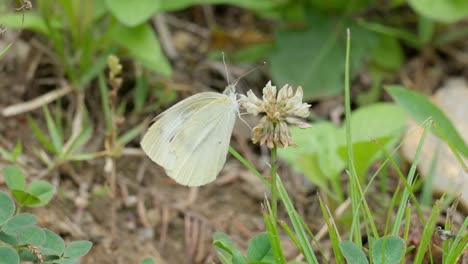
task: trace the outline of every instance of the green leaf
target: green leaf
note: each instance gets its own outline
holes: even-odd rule
[[[49,183],[46,181],[38,180],[40,181],[35,181],[30,184],[27,189],[28,192],[36,197],[40,200],[40,203],[36,204],[33,205],[36,206],[42,206],[47,204],[51,199],[53,195],[53,186]]]
[[[147,258],[143,260],[140,264],[155,264],[154,259],[152,258]]]
[[[368,264],[368,261],[365,254],[364,253],[361,248],[351,241],[347,240],[345,241],[340,242],[340,248],[344,257],[349,264]]]
[[[0,241],[4,241],[3,242],[8,244],[12,246],[16,246],[18,245],[18,241],[16,237],[16,236],[9,235],[1,231],[0,232]]]
[[[152,0],[141,0],[137,1],[119,0],[105,0],[106,4],[111,13],[122,23],[129,27],[136,26],[146,21],[153,16],[156,11],[160,9],[160,5],[158,1]]]
[[[462,19],[468,16],[468,1],[462,0],[408,0],[410,6],[417,12],[422,15],[441,22],[448,23],[453,23]]]
[[[390,71],[396,71],[400,69],[404,62],[404,54],[400,44],[396,38],[388,36],[381,34],[379,38],[378,44],[371,50],[371,59],[377,66]]]
[[[10,218],[12,217],[15,211],[15,205],[11,198],[5,193],[0,191],[0,227]]]
[[[25,186],[25,177],[19,167],[12,165],[8,165],[3,168],[3,176],[7,185],[10,190],[24,190]]]
[[[266,261],[266,262],[270,261],[274,262],[274,260],[270,242],[269,237],[267,233],[260,233],[253,237],[248,247],[247,252],[247,259],[250,263],[253,261]]]
[[[13,14],[3,14],[0,17],[0,23],[6,27],[17,29],[25,28],[43,34],[48,35],[48,29],[45,23],[43,18],[39,15],[29,11],[24,15],[24,25],[23,22],[23,14],[19,13]]]
[[[96,153],[81,153],[79,154],[73,154],[68,156],[67,159],[70,160],[79,161],[90,160],[96,158]]]
[[[404,255],[404,251],[405,245],[404,241],[399,237],[395,236],[387,236],[380,238],[375,241],[372,246],[372,259],[374,264],[396,264],[400,262]]]
[[[64,257],[69,258],[76,258],[84,256],[89,252],[93,244],[92,242],[84,240],[80,240],[82,241],[74,241],[72,242],[65,248],[64,253]]]
[[[55,264],[76,264],[77,260],[74,258],[61,258],[63,259],[58,259],[53,261],[52,263]]]
[[[59,153],[62,150],[63,146],[63,138],[61,132],[61,128],[57,126],[56,122],[52,117],[49,111],[47,106],[44,107],[44,112],[48,129],[55,151]]]
[[[353,22],[339,17],[325,16],[310,14],[307,20],[308,24],[306,30],[280,30],[276,35],[277,50],[271,54],[271,70],[275,83],[279,85],[288,84],[295,86],[300,85],[304,87],[304,96],[306,100],[323,98],[337,95],[342,93],[343,88],[343,84],[345,56],[345,32],[346,28],[350,29],[354,43],[360,43],[351,47],[351,67],[353,75],[360,69],[364,58],[369,55],[369,50],[376,44],[376,38],[374,33],[357,25]]]
[[[426,97],[402,86],[393,85],[386,88],[388,92],[396,102],[418,122],[423,122],[429,118],[432,118],[446,137],[464,156],[468,156],[468,146],[467,144],[460,135],[452,123],[444,113]],[[441,136],[438,132],[439,137]]]
[[[319,122],[314,124],[312,128],[308,129],[303,129],[295,128],[291,129],[291,134],[294,141],[298,146],[294,148],[278,149],[279,156],[287,161],[297,170],[303,172],[306,177],[312,182],[323,188],[327,189],[327,182],[331,179],[338,177],[339,173],[345,168],[345,164],[336,153],[338,145],[338,128],[333,124],[329,122]]]
[[[12,190],[12,194],[15,198],[15,200],[22,206],[20,207],[27,206],[32,206],[36,205],[40,203],[40,199],[37,197],[25,191],[21,190]]]
[[[140,135],[144,128],[143,124],[140,125],[135,127],[127,131],[117,139],[117,143],[123,146],[124,146],[131,141]]]
[[[136,110],[141,110],[143,107],[148,97],[148,91],[149,93],[147,81],[145,76],[139,76],[136,81],[136,85],[134,89],[134,102]]]
[[[50,141],[45,134],[39,127],[35,121],[29,116],[28,115],[27,119],[29,126],[34,135],[44,148],[50,152],[55,154],[57,152],[53,145],[53,144],[50,143]]]
[[[2,246],[0,248],[0,258],[2,261],[2,263],[9,264],[18,264],[20,263],[20,259],[18,254],[16,250],[10,247]]]
[[[154,31],[148,24],[143,24],[136,27],[116,27],[110,34],[112,39],[117,43],[126,49],[129,54],[144,66],[153,71],[167,76],[171,74],[171,67],[167,59],[161,49],[158,40]]]
[[[12,154],[4,148],[0,146],[0,156],[4,158],[5,160],[12,161],[12,163],[14,159]],[[1,54],[0,56],[1,58]]]
[[[21,231],[18,236],[19,244],[26,245],[24,244],[29,244],[35,246],[39,246],[43,244],[46,240],[46,236],[44,231],[40,227],[36,226],[31,226]]]
[[[82,147],[86,144],[91,137],[92,136],[93,128],[89,125],[88,125],[83,129],[82,129],[78,135],[73,141],[71,144],[69,153],[76,153],[80,151]]]
[[[37,258],[27,247],[24,251],[23,249],[21,253],[20,252],[20,257],[21,263],[37,263]]]
[[[17,157],[21,155],[22,151],[22,145],[21,141],[18,141],[16,145],[11,154],[12,156],[13,161],[16,161]]]
[[[354,110],[351,116],[352,132],[352,142],[370,141],[373,139],[387,137],[391,136],[398,137],[402,134],[406,124],[406,115],[403,109],[395,104],[391,103],[378,103],[370,105]],[[340,132],[342,136],[341,146],[346,144],[344,140],[345,131],[343,127]]]
[[[365,177],[366,173],[370,167],[380,155],[381,151],[381,146],[386,146],[390,142],[394,141],[395,138],[391,137],[384,137],[375,139],[376,142],[371,141],[357,142],[353,142],[354,158],[356,173],[360,178]],[[343,161],[347,160],[347,146],[340,146],[337,151],[337,152]]]
[[[2,230],[7,234],[12,235],[16,235],[22,231],[23,230],[30,227],[30,226],[35,225],[37,221],[35,216],[31,214],[27,213],[23,213],[15,215],[11,218],[3,225]]]
[[[64,251],[65,247],[65,243],[63,239],[59,236],[50,230],[43,228],[46,237],[46,241],[45,242],[40,248],[40,250],[43,254],[48,255],[61,255]]]
[[[247,263],[244,256],[242,254],[237,248],[237,247],[234,243],[229,237],[229,236],[225,234],[220,232],[217,232],[213,234],[213,243],[217,251],[218,255],[222,255],[223,256],[228,257],[231,262],[227,262],[229,263],[238,264],[243,264]]]

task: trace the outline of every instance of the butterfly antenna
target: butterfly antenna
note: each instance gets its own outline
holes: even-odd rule
[[[246,76],[256,70],[260,68],[261,67],[267,66],[265,65],[268,63],[264,62],[263,61],[263,65],[260,65],[255,67],[251,69],[247,72],[235,79],[233,83],[234,87],[238,83],[240,79]]]
[[[225,60],[225,56],[224,52],[222,52],[223,66],[224,64],[225,72],[228,85],[229,83],[230,85],[229,74]]]

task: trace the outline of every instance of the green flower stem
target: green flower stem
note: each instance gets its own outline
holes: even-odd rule
[[[276,221],[277,217],[277,195],[278,197],[277,190],[277,176],[278,178],[277,171],[277,148],[278,147],[274,146],[271,151],[271,203],[273,216]]]

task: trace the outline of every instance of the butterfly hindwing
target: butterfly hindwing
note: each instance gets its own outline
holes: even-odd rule
[[[175,179],[178,183],[191,186],[197,186],[205,184],[214,180],[226,161],[226,157],[234,124],[236,117],[236,111],[233,111],[230,100],[226,95],[212,102],[201,109],[189,119],[178,134],[174,137],[174,152],[177,157],[176,159],[177,165],[172,169],[167,171],[168,175]]]

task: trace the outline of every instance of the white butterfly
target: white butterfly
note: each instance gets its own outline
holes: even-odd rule
[[[238,112],[238,104],[234,85],[228,85],[223,93],[205,92],[191,96],[176,104],[155,118],[155,121],[144,136],[140,144],[145,153],[155,162],[164,168],[167,174],[180,184],[190,186],[198,186],[206,184],[214,180],[225,163],[231,136]]]

